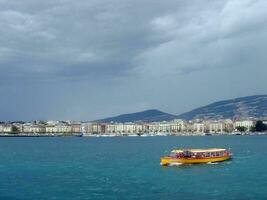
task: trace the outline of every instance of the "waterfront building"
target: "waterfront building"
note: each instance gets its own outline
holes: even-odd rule
[[[197,133],[198,134],[204,134],[205,130],[205,124],[201,122],[196,122],[194,123],[193,124],[193,132]]]
[[[106,133],[109,134],[115,134],[116,132],[116,124],[110,123],[112,124],[107,124],[106,127]]]
[[[238,120],[234,122],[234,128],[236,132],[237,130],[237,128],[240,127],[245,127],[245,128],[247,132],[251,130],[250,129],[254,126],[255,126],[255,121],[253,120]]]
[[[123,123],[116,123],[116,127],[115,125],[116,131],[115,129],[116,133],[117,134],[122,135],[124,132],[124,127]]]
[[[12,125],[10,124],[0,124],[0,133],[12,133]]]
[[[130,123],[113,123],[109,124],[106,124],[106,133],[111,134],[120,134],[129,135],[142,134],[144,131],[144,127],[146,127],[142,124]]]
[[[51,133],[55,133],[55,127],[54,129],[55,125],[48,125],[44,128],[46,128],[46,133],[53,134]]]
[[[71,132],[74,133],[81,133],[81,124],[79,123],[74,123],[70,124],[71,128]]]
[[[106,124],[98,123],[99,122],[95,122],[91,124],[89,129],[91,129],[88,131],[92,134],[102,134],[106,132]]]
[[[171,132],[171,124],[173,123],[164,121],[162,122],[153,122],[148,124],[148,132],[151,134],[170,134]]]
[[[131,135],[136,134],[136,125],[133,123],[124,123],[123,126],[123,133],[126,134]]]
[[[142,134],[148,132],[146,130],[147,126],[144,124],[135,124],[135,133],[138,134]]]
[[[159,133],[160,128],[159,127],[159,123],[157,122],[152,122],[148,124],[148,133],[151,134],[155,134]]]
[[[72,132],[72,127],[68,124],[63,123],[59,123],[55,125],[49,125],[45,126],[46,133],[53,134],[71,134]]]
[[[185,123],[186,129],[184,130],[186,131],[181,134],[186,135],[188,135],[186,136],[193,134],[194,132],[194,128],[193,124],[195,124],[191,121],[189,121]]]
[[[68,134],[73,133],[73,130],[71,125],[63,123],[55,125],[54,130],[55,130],[55,134],[56,133]]]
[[[169,134],[171,131],[171,124],[169,122],[163,121],[165,122],[160,122],[159,125],[159,131],[160,133],[164,133]]]
[[[17,133],[22,133],[23,131],[23,124],[21,123],[12,123],[12,126],[15,127]]]
[[[111,124],[106,124],[106,133],[110,134],[127,135],[133,135],[147,133],[148,131],[148,125],[139,123],[109,123]]]
[[[40,124],[36,124],[26,123],[27,124],[23,124],[22,131],[24,133],[33,133],[31,134],[40,133],[44,133],[46,132],[46,128],[45,126]]]
[[[0,133],[4,133],[4,128],[5,124],[0,124]]]
[[[91,134],[91,130],[90,132],[91,128],[91,124],[93,123],[87,122],[83,123],[81,123],[81,132],[86,135],[87,135]]]
[[[183,120],[179,119],[176,119],[170,122],[170,129],[171,133],[176,134],[181,134],[181,133],[186,131],[186,124]]]
[[[207,124],[207,129],[208,133],[215,134],[222,134],[224,131],[224,122],[222,121],[208,121]]]
[[[142,125],[142,133],[146,133],[145,134],[149,133],[149,124],[148,123],[144,124],[139,124]]]
[[[22,132],[25,133],[32,133],[33,132],[32,129],[32,124],[31,123],[27,123],[23,125],[23,127]]]
[[[234,125],[232,120],[230,119],[225,119],[224,122],[224,132],[227,133],[232,133],[234,130]]]

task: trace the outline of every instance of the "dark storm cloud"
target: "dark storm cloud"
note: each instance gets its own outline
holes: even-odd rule
[[[160,108],[173,113],[178,113],[210,101],[239,96],[267,92],[261,85],[267,84],[262,74],[267,74],[266,64],[267,60],[265,53],[267,49],[267,3],[263,0],[205,0],[201,1],[195,0],[186,1],[138,0],[134,1],[122,0],[78,0],[48,0],[44,1],[28,0],[19,1],[15,0],[0,0],[0,92],[9,95],[0,99],[3,118],[18,118],[22,119],[47,118],[60,118],[93,119],[107,115],[116,114],[150,108]],[[257,80],[251,80],[249,76],[257,76]],[[39,116],[31,110],[39,110]],[[246,83],[239,78],[246,77]],[[21,103],[17,102],[17,98],[21,98]],[[225,76],[229,82],[224,83]],[[18,104],[17,110],[12,106]],[[228,86],[232,90],[224,90]],[[35,94],[35,98],[30,97]]]
[[[101,1],[46,1],[41,3],[33,0],[28,0],[23,2],[11,1],[2,1],[0,14],[1,22],[1,54],[0,67],[8,66],[17,69],[17,73],[29,74],[29,77],[43,75],[60,77],[65,76],[72,78],[78,75],[93,77],[90,75],[102,77],[103,75],[118,76],[126,73],[132,69],[143,65],[147,59],[158,60],[161,56],[154,57],[153,53],[163,48],[164,54],[166,45],[167,52],[181,56],[181,60],[177,60],[181,71],[191,71],[206,62],[210,62],[209,53],[209,49],[194,62],[190,56],[207,47],[207,43],[214,43],[220,40],[250,29],[250,24],[260,27],[263,23],[253,20],[245,23],[231,12],[235,11],[249,20],[253,14],[238,10],[257,5],[250,0],[243,3],[237,2],[233,3],[225,1],[205,1],[206,3],[195,1],[190,2],[176,1],[165,2],[159,1]],[[217,48],[215,44],[211,49]],[[263,17],[258,14],[258,18]],[[140,59],[145,54],[145,58]]]
[[[1,67],[7,66],[18,69],[18,73],[28,73],[31,77],[33,72],[51,75],[52,74],[47,72],[54,72],[55,76],[66,75],[74,76],[83,73],[83,75],[98,74],[108,73],[110,75],[129,70],[133,67],[132,62],[135,57],[146,49],[151,48],[161,43],[161,39],[151,39],[153,32],[150,27],[149,22],[153,17],[157,16],[158,12],[164,13],[171,9],[170,5],[165,5],[159,1],[155,1],[151,4],[140,1],[131,2],[121,1],[108,2],[104,1],[46,1],[42,3],[27,0],[23,2],[11,1],[1,1],[1,9],[0,14],[1,24],[1,58],[0,62]]]

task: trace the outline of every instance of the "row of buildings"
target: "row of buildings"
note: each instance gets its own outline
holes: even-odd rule
[[[81,132],[81,123],[77,122],[73,123],[69,122],[50,121],[46,122],[38,122],[34,121],[36,122],[26,123],[4,123],[0,124],[0,133],[5,133],[30,134],[37,134],[58,135],[67,135],[80,134]]]
[[[114,134],[121,135],[134,135],[142,134],[161,135],[159,134],[168,135],[168,134],[175,135],[192,135],[197,134],[195,135],[214,134],[220,134],[238,132],[240,127],[244,127],[243,128],[246,132],[250,132],[251,128],[255,126],[256,120],[243,120],[233,121],[229,119],[224,120],[208,121],[194,120],[196,121],[189,121],[181,120],[177,119],[172,121],[166,122],[167,121],[162,122],[140,123],[88,123],[83,124],[82,128],[84,133],[93,134],[105,134],[110,135]]]
[[[240,127],[242,127],[242,131],[250,132],[251,128],[255,126],[256,120],[249,119],[245,120],[238,120],[234,121],[229,119],[221,120],[205,120],[207,121],[200,120],[188,121],[177,119],[175,120],[166,122],[166,121],[161,122],[141,123],[109,123],[87,122],[54,121],[36,121],[29,123],[4,123],[0,124],[0,133],[7,134],[11,133],[24,134],[39,135],[43,134],[48,135],[75,135],[83,133],[85,135],[141,135],[145,134],[152,135],[193,135],[216,134],[220,134],[231,133],[240,131]],[[263,122],[267,124],[267,120]]]

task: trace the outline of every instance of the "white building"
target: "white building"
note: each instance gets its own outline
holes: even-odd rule
[[[225,128],[224,129],[225,125],[224,127],[224,122],[220,121],[208,121],[206,124],[207,131],[210,133],[216,134],[220,134],[223,133]]]
[[[48,125],[45,127],[46,131],[46,133],[55,133],[66,134],[70,134],[72,131],[72,127],[70,125],[66,124],[58,124],[54,125]]]
[[[123,134],[124,130],[124,126],[123,123],[117,123],[116,126],[116,134],[120,134],[119,135]]]
[[[160,128],[159,127],[159,123],[157,122],[151,122],[153,123],[149,123],[148,126],[148,132],[151,134],[155,134],[159,132]]]
[[[130,135],[137,134],[136,127],[137,126],[133,123],[124,123],[123,126],[123,133],[126,134]]]
[[[237,120],[239,121],[235,121],[234,124],[234,129],[237,130],[237,127],[245,127],[246,129],[246,131],[250,131],[250,130],[254,125],[255,127],[255,121],[251,120]]]
[[[224,131],[227,133],[232,133],[234,130],[234,124],[232,120],[230,119],[225,119],[224,122]]]
[[[46,131],[46,127],[43,125],[35,125],[27,123],[28,124],[24,124],[22,129],[23,133],[45,133]]]
[[[151,134],[170,134],[171,132],[171,122],[167,122],[163,121],[165,122],[153,122],[148,124],[148,132]]]
[[[8,124],[0,124],[0,133],[11,133],[12,131],[12,125]]]
[[[92,123],[90,122],[84,122],[86,123],[82,123],[81,126],[81,132],[86,135],[90,135],[91,133],[91,127]]]
[[[204,123],[196,122],[194,123],[193,124],[193,132],[195,133],[204,134],[205,128],[205,124]]]
[[[115,134],[116,132],[116,124],[107,124],[106,127],[106,133],[109,134]]]
[[[114,134],[123,135],[121,134],[129,135],[142,134],[145,130],[145,125],[141,124],[129,123],[112,123],[110,124],[106,124],[106,133],[109,134]]]
[[[135,124],[135,130],[136,134],[142,134],[148,132],[146,129],[147,126],[144,124]]]
[[[170,129],[171,133],[176,134],[181,133],[186,131],[186,124],[183,120],[177,119],[170,122]]]

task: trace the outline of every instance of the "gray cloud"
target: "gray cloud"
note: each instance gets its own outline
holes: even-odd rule
[[[1,61],[13,67],[18,67],[23,68],[26,64],[25,72],[29,71],[34,72],[54,72],[58,77],[58,73],[67,74],[72,71],[76,74],[78,70],[84,71],[87,65],[88,71],[95,70],[102,67],[101,74],[112,71],[105,68],[113,67],[115,72],[125,70],[132,67],[131,61],[137,55],[145,49],[157,45],[159,41],[150,41],[149,36],[151,32],[150,28],[146,24],[149,18],[156,14],[146,9],[139,11],[138,7],[147,6],[146,3],[138,2],[133,5],[129,2],[120,1],[109,3],[102,1],[82,1],[78,2],[70,1],[59,1],[55,3],[49,1],[40,5],[33,1],[26,1],[26,4],[2,2],[2,6],[7,8],[1,11],[0,15],[2,31],[1,30],[2,40],[2,57]],[[155,2],[155,8],[159,10],[160,3]]]
[[[157,108],[177,114],[214,100],[267,92],[262,85],[266,84],[266,80],[262,75],[267,73],[266,65],[267,59],[264,53],[267,49],[266,35],[267,31],[267,3],[262,0],[257,0],[179,1],[139,0],[135,1],[115,0],[110,1],[98,0],[87,1],[83,0],[76,1],[70,0],[50,0],[44,1],[26,0],[22,2],[13,0],[0,0],[0,92],[5,95],[1,98],[2,119],[33,119],[37,118],[86,119],[93,119],[109,115],[135,111],[150,108]]]

